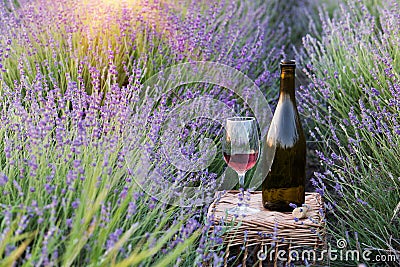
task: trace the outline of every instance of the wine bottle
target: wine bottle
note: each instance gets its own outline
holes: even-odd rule
[[[276,146],[276,150],[272,165],[262,185],[262,202],[264,207],[270,210],[281,211],[289,211],[293,210],[293,204],[300,206],[305,202],[305,176],[306,154],[306,145],[305,138],[298,112],[295,97],[295,73],[296,63],[293,61],[282,61],[280,65],[281,68],[279,100],[267,135],[266,144],[267,148]]]

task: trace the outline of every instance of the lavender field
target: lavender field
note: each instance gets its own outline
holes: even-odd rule
[[[218,179],[227,169],[218,147],[222,127],[211,118],[199,116],[183,125],[179,120],[173,122],[178,134],[170,135],[165,126],[176,107],[197,99],[211,99],[238,114],[249,115],[253,112],[244,99],[219,84],[187,83],[156,96],[151,94],[147,85],[157,77],[161,80],[174,65],[210,62],[228,67],[248,77],[260,90],[273,111],[276,104],[279,85],[279,62],[283,59],[297,59],[297,102],[307,139],[310,189],[322,195],[325,201],[328,242],[334,249],[338,239],[344,239],[348,249],[372,251],[371,259],[384,255],[387,260],[338,260],[321,262],[325,266],[399,266],[400,258],[400,2],[396,0],[292,0],[288,1],[162,0],[0,0],[0,266],[223,266],[226,251],[222,234],[229,228],[215,227],[207,214],[209,201],[197,202],[195,198],[222,189]],[[207,168],[179,169],[166,155],[163,144],[175,144],[180,158]],[[182,202],[182,186],[198,187],[192,201]],[[207,149],[204,139],[213,141],[217,152],[215,158],[204,160]],[[229,266],[240,266],[242,253],[239,249],[229,255]],[[312,266],[308,261],[302,261],[291,265]],[[248,264],[258,266],[259,260],[250,258]],[[143,162],[144,153],[150,161]]]

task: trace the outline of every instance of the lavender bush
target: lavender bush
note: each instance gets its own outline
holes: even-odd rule
[[[156,107],[144,106],[143,82],[154,74],[174,64],[199,60],[209,60],[224,63],[246,73],[265,89],[276,85],[277,65],[283,54],[285,31],[270,27],[268,5],[220,1],[206,3],[167,1],[38,1],[1,1],[0,6],[0,139],[0,265],[75,266],[143,266],[196,265],[206,261],[216,266],[220,265],[224,252],[217,249],[221,244],[221,228],[209,233],[211,223],[204,217],[207,207],[180,208],[160,202],[145,193],[135,181],[135,175],[143,170],[143,166],[125,164],[136,160],[141,149],[150,149],[162,171],[169,170],[168,165],[150,141],[157,138],[165,116],[175,104],[204,93],[233,106],[236,97],[220,88],[209,86],[180,87]],[[186,133],[188,143],[195,147],[195,138]],[[204,170],[198,176],[215,177],[209,170]],[[172,170],[165,179],[174,179],[177,172]],[[188,131],[202,126],[194,123]],[[191,151],[186,156],[195,156]],[[166,195],[175,193],[169,190]]]
[[[320,37],[305,36],[303,40],[305,53],[298,57],[304,62],[304,71],[311,81],[309,85],[300,87],[299,97],[303,114],[312,121],[310,133],[320,145],[318,153],[323,171],[316,173],[313,182],[317,189],[325,198],[328,212],[333,219],[328,221],[329,229],[335,238],[345,238],[348,243],[348,249],[370,249],[375,253],[396,255],[399,262],[399,228],[390,222],[393,215],[393,211],[400,199],[400,174],[398,166],[400,155],[400,85],[399,81],[400,77],[400,34],[399,3],[395,1],[382,2],[378,5],[371,5],[371,1],[347,1],[334,14],[333,19],[325,12],[321,12],[322,33]]]

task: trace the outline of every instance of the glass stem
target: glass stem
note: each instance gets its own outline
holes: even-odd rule
[[[245,173],[238,173],[239,179],[239,185],[240,189],[243,199],[243,206],[246,207],[248,206],[247,199],[246,195],[245,197],[244,183]]]
[[[244,188],[244,183],[245,173],[238,173],[239,179],[239,184],[240,188]]]

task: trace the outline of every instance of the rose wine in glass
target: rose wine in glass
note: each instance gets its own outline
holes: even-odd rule
[[[257,212],[260,210],[249,207],[249,206],[244,195],[244,180],[246,172],[253,167],[254,167],[258,159],[260,146],[259,143],[259,136],[256,121],[254,117],[234,117],[226,119],[225,128],[225,134],[222,141],[223,147],[223,154],[226,164],[237,172],[239,179],[240,190],[244,200],[244,203],[240,203],[232,209],[228,210],[228,214],[243,215],[249,215]]]
[[[258,152],[253,151],[248,154],[242,153],[244,154],[235,154],[231,155],[226,153],[224,153],[224,158],[228,165],[230,167],[236,171],[237,172],[245,172],[250,169],[256,164],[258,157]]]

